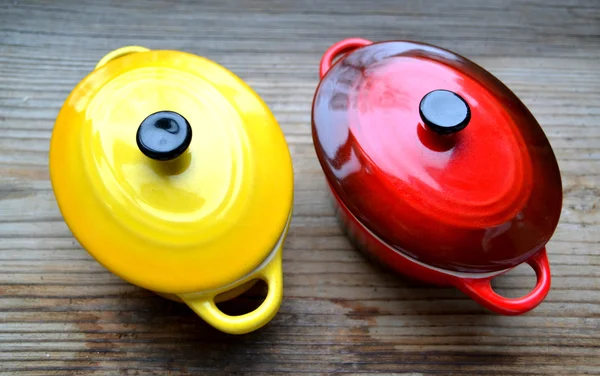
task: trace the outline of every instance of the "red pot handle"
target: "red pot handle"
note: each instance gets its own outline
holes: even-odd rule
[[[520,298],[508,298],[498,295],[492,288],[491,281],[494,277],[478,279],[460,279],[457,287],[481,305],[497,313],[511,316],[523,314],[531,310],[541,303],[547,295],[549,291],[551,283],[550,270],[546,249],[544,248],[526,262],[535,270],[537,281],[536,285],[530,293]]]
[[[339,55],[364,46],[372,44],[372,42],[368,40],[360,38],[349,38],[340,41],[331,46],[325,53],[322,58],[320,64],[320,78],[322,79],[331,67],[335,58]]]

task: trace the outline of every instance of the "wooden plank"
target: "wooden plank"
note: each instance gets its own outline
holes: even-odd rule
[[[205,0],[201,1],[135,0],[131,1],[11,0],[0,3],[0,375],[185,375],[215,373],[252,375],[358,373],[365,374],[566,375],[600,374],[600,64],[600,3],[594,0],[366,1]],[[235,338],[216,331],[200,320],[189,308],[129,284],[102,268],[78,245],[62,219],[52,193],[47,165],[49,142],[54,121],[66,96],[106,52],[127,44],[182,50],[205,56],[229,68],[250,84],[272,109],[285,134],[293,157],[296,189],[293,221],[284,251],[285,295],[280,312],[265,329]],[[489,313],[454,288],[435,287],[402,278],[365,260],[350,244],[335,220],[310,135],[310,108],[318,77],[319,58],[329,45],[351,35],[375,40],[412,39],[439,45],[469,57],[504,81],[527,105],[543,127],[555,151],[563,176],[564,204],[559,226],[548,246],[553,286],[545,302],[527,315],[507,318]],[[528,266],[521,266],[494,281],[495,290],[510,297],[526,293],[536,279]],[[263,292],[255,289],[234,304],[244,307],[255,304]]]

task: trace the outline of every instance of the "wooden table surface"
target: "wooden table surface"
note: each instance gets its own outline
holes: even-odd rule
[[[600,373],[600,52],[600,2],[596,0],[458,1],[283,1],[91,1],[42,1],[4,0],[0,2],[0,374],[55,375],[169,375],[261,373],[350,373],[574,375]],[[285,290],[283,305],[274,320],[261,331],[238,337],[218,333],[200,320],[190,309],[123,282],[98,265],[75,241],[58,211],[49,182],[47,151],[53,123],[65,97],[106,52],[130,44],[181,50],[208,57],[239,74],[266,100],[283,128],[294,159],[296,189],[295,212],[284,255]],[[368,263],[353,249],[336,223],[310,137],[310,110],[321,55],[331,43],[354,35],[374,40],[409,39],[432,43],[467,56],[494,73],[518,94],[543,126],[557,154],[564,182],[564,205],[560,224],[548,247],[553,276],[552,289],[544,303],[530,313],[517,317],[503,317],[487,312],[453,288],[435,288],[409,281]],[[511,297],[526,293],[534,282],[533,271],[520,267],[495,281],[496,290]],[[241,303],[247,304],[259,298],[252,292]]]

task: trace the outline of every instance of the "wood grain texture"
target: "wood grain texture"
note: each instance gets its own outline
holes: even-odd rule
[[[0,375],[125,375],[274,374],[380,373],[384,374],[561,375],[600,374],[600,63],[600,4],[597,0],[449,1],[342,1],[229,0],[223,1],[38,1],[0,0]],[[110,50],[129,44],[183,50],[213,59],[241,76],[263,97],[279,121],[289,143],[294,162],[296,187],[295,213],[284,256],[285,298],[279,314],[266,328],[246,336],[232,337],[214,331],[185,307],[125,283],[102,268],[76,243],[57,209],[48,179],[47,154],[54,118],[70,90]],[[563,176],[565,197],[560,226],[548,247],[554,282],[547,300],[533,311],[521,317],[502,317],[489,313],[452,288],[436,288],[405,280],[366,262],[341,233],[328,203],[323,178],[310,139],[310,109],[321,55],[331,43],[353,35],[375,40],[412,39],[435,44],[463,54],[490,70],[517,93],[541,123],[555,149]],[[524,266],[493,282],[499,293],[517,297],[533,285],[533,272]],[[243,297],[242,305],[258,300],[260,290]]]

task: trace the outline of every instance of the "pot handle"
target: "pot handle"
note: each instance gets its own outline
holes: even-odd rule
[[[149,51],[149,49],[141,46],[125,46],[112,51],[105,55],[97,64],[94,69],[98,69],[110,61],[129,54],[139,52],[144,52]]]
[[[264,326],[276,315],[282,302],[283,290],[282,259],[282,252],[280,247],[270,262],[249,278],[252,279],[261,279],[267,283],[268,291],[266,298],[258,308],[251,312],[238,316],[231,316],[224,313],[216,306],[215,299],[215,294],[196,298],[192,297],[180,296],[188,306],[210,325],[223,332],[230,334],[245,334],[256,330]]]
[[[357,48],[363,47],[372,44],[372,42],[368,40],[360,38],[349,38],[340,41],[331,46],[325,53],[322,58],[320,64],[320,78],[322,79],[331,67],[332,67],[334,59],[340,54],[348,52]]]
[[[520,315],[531,310],[541,303],[547,295],[549,291],[551,283],[550,268],[546,250],[544,247],[530,259],[527,262],[536,273],[537,281],[536,285],[531,292],[524,296],[519,298],[508,298],[498,295],[492,288],[491,281],[494,277],[475,279],[461,278],[456,286],[461,290],[481,305],[497,313],[510,316]]]

